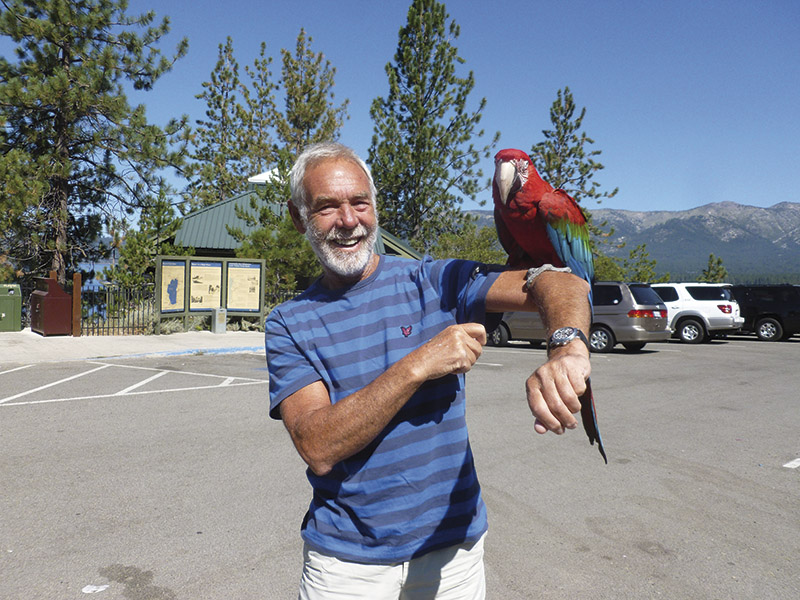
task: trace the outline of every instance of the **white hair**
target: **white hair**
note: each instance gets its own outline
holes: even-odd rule
[[[322,142],[308,146],[297,158],[289,174],[290,179],[291,201],[298,211],[303,221],[307,221],[309,202],[304,184],[304,179],[307,169],[323,161],[340,159],[350,161],[358,165],[364,172],[369,182],[371,201],[375,206],[377,192],[369,168],[363,160],[350,148],[337,142]]]

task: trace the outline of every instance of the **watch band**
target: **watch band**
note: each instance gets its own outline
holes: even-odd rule
[[[547,349],[548,353],[553,348],[564,346],[579,338],[586,346],[591,354],[591,346],[589,341],[580,329],[575,327],[563,327],[554,331],[550,337],[547,344]]]

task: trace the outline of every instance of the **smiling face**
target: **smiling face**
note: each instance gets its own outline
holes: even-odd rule
[[[294,210],[292,216],[299,231],[305,233],[324,269],[323,284],[331,288],[344,286],[365,278],[373,272],[377,264],[377,256],[372,253],[378,230],[376,214],[368,177],[359,165],[347,159],[327,159],[307,167],[303,181],[308,201],[307,219],[303,220]]]

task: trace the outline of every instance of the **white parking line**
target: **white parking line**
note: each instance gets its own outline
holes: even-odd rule
[[[93,362],[90,364],[104,365],[118,368],[151,371],[188,375],[201,377],[222,378],[227,378],[229,376],[206,373],[190,371],[167,369],[152,367],[148,367],[133,365],[110,363]],[[259,379],[240,377],[235,377],[232,379],[241,379],[247,381],[259,382],[264,381]]]
[[[5,371],[0,371],[0,375],[13,372],[32,367],[33,366],[35,366],[31,364],[29,365],[25,365],[7,370]]]
[[[784,464],[783,467],[790,468],[794,469],[800,467],[800,458],[798,458],[788,463]]]
[[[119,391],[114,394],[116,396],[124,395],[146,384],[167,374],[169,371],[164,370],[159,372],[144,380],[129,387]]]
[[[0,400],[0,404],[3,404],[12,400],[64,383],[84,376],[106,368],[112,365],[104,364],[94,369],[57,381],[5,398]]]

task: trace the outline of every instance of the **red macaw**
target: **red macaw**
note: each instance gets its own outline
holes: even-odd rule
[[[591,283],[595,275],[586,220],[578,204],[563,190],[554,188],[540,177],[528,155],[521,150],[506,149],[496,153],[493,186],[494,213],[497,232],[502,245],[509,255],[508,264],[512,266],[539,266],[546,263],[559,267],[569,266],[573,272]]]
[[[503,149],[496,154],[493,190],[495,224],[500,242],[508,254],[508,265],[520,267],[533,267],[549,264],[559,267],[569,267],[573,273],[592,283],[594,278],[594,268],[586,220],[578,204],[563,190],[554,188],[540,177],[527,153],[516,149]],[[587,381],[586,391],[581,397],[581,413],[583,425],[591,444],[597,441],[599,450],[607,464],[607,459],[597,425],[591,382]]]

